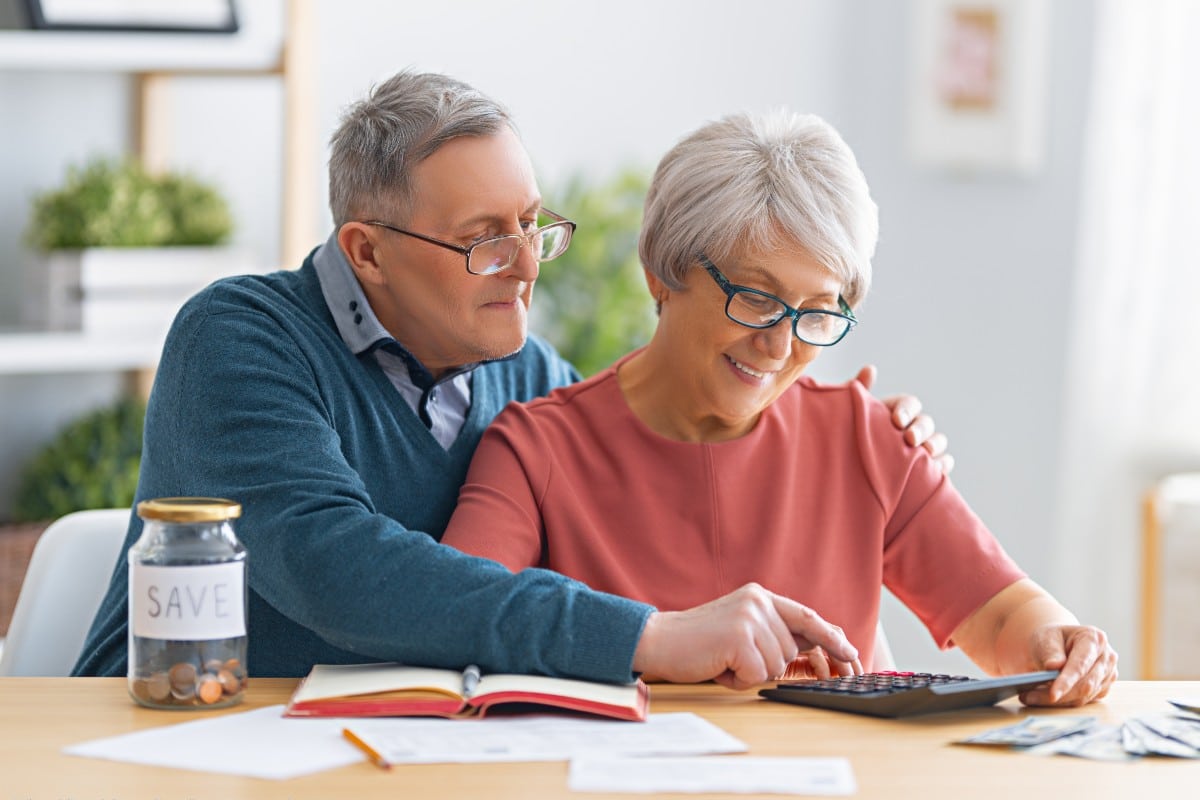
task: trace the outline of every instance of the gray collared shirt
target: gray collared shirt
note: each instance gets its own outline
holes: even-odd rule
[[[355,355],[370,351],[392,384],[407,403],[427,424],[431,433],[444,449],[449,449],[459,434],[471,404],[471,367],[450,375],[425,389],[414,382],[402,343],[397,342],[378,320],[337,241],[336,229],[314,255],[313,262],[326,303],[344,342]],[[422,369],[415,357],[408,354],[411,363]]]

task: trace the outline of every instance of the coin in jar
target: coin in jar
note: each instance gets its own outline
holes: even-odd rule
[[[205,673],[199,680],[197,686],[196,693],[202,703],[207,704],[212,704],[220,700],[223,694],[222,686],[216,675],[209,673]]]

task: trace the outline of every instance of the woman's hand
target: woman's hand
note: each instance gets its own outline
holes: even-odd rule
[[[1094,626],[1080,625],[1074,616],[1032,580],[1024,577],[997,593],[955,629],[951,640],[990,675],[1006,675],[1045,670],[1059,670],[1060,674],[1049,686],[1022,693],[1021,700],[1029,705],[1079,706],[1103,698],[1117,676],[1117,656],[1103,631]]]
[[[944,434],[936,431],[934,421],[929,415],[921,413],[922,407],[921,401],[914,395],[894,395],[881,400],[891,410],[893,424],[904,433],[905,440],[912,446],[924,446],[945,473],[949,473],[954,467],[954,457],[947,452],[948,440]],[[867,390],[871,389],[876,379],[877,371],[875,365],[867,365],[860,370],[856,378]]]
[[[1032,634],[1030,644],[1032,656],[1038,670],[1058,669],[1061,673],[1049,686],[1032,690],[1021,695],[1022,703],[1035,706],[1080,706],[1104,697],[1118,674],[1117,666],[1118,656],[1109,644],[1105,632],[1093,626],[1073,625],[1048,625],[1037,630]]]

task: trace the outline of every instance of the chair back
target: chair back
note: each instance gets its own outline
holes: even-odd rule
[[[0,656],[0,676],[67,676],[76,662],[95,614],[111,580],[114,565],[124,541],[131,513],[129,509],[102,509],[76,512],[56,520],[39,537],[23,582]]]

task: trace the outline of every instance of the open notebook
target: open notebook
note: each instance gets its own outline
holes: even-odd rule
[[[531,704],[634,721],[644,721],[648,707],[648,688],[639,680],[626,684],[608,684],[533,675],[501,674],[480,675],[476,668],[470,667],[463,671],[423,668],[391,663],[356,665],[316,665],[297,688],[286,707],[287,716],[422,716],[457,717],[480,716],[500,705]]]

